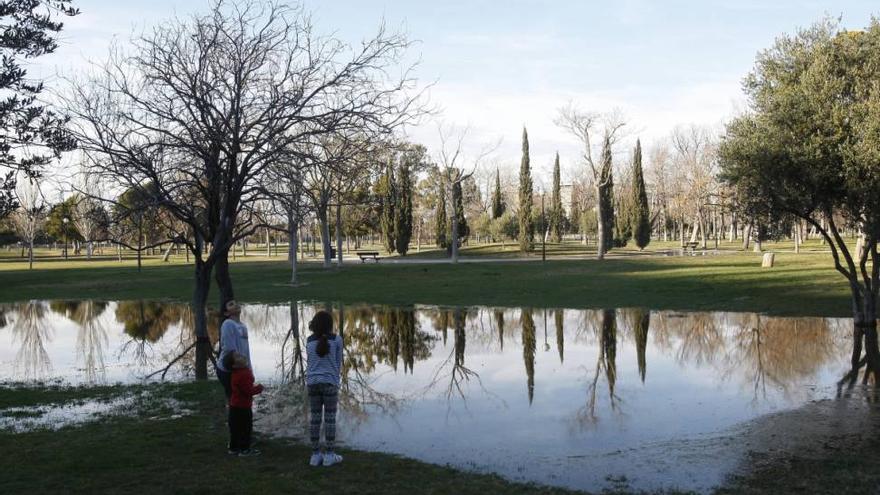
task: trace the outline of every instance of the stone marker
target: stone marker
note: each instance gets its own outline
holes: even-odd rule
[[[774,257],[775,259],[774,253],[770,252],[766,252],[768,253],[764,253],[762,261],[762,268],[772,268],[774,264]]]

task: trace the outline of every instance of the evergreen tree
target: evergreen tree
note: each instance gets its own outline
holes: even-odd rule
[[[43,83],[27,76],[27,66],[32,63],[34,58],[54,52],[58,46],[56,36],[63,28],[63,23],[54,19],[61,16],[73,16],[79,13],[70,0],[0,1],[0,16],[3,20],[3,31],[0,37],[0,53],[2,60],[0,67],[0,130],[0,218],[4,217],[18,206],[14,196],[16,172],[20,170],[26,178],[38,178],[42,168],[63,152],[71,150],[76,144],[66,129],[66,119],[46,108],[41,102],[40,97],[44,87]]]
[[[501,190],[500,177],[500,173],[496,168],[496,174],[495,189],[492,198],[492,219],[498,219],[503,215],[506,209],[506,205],[504,203]]]
[[[453,183],[452,191],[453,213],[456,217],[458,225],[458,238],[457,240],[459,248],[461,246],[463,241],[469,236],[469,228],[464,212],[462,186],[461,183],[463,181],[458,180]],[[451,242],[454,242],[452,232],[451,233],[452,227],[451,222],[449,222],[447,237],[450,241],[447,251],[451,248]]]
[[[549,229],[553,242],[561,242],[562,236],[564,217],[564,210],[562,205],[559,155],[557,151],[555,158],[553,176],[552,193],[549,223]]]
[[[600,188],[598,200],[602,203],[602,212],[604,228],[602,234],[602,242],[606,252],[612,248],[614,243],[614,234],[613,229],[615,216],[614,211],[613,170],[613,165],[610,140],[606,138],[603,144],[601,163],[600,181],[605,185]]]
[[[631,199],[632,193],[626,189],[618,192],[616,199],[614,223],[614,247],[624,247],[632,237],[632,227],[633,207]]]
[[[520,251],[524,253],[531,251],[533,247],[534,225],[532,222],[532,199],[533,191],[532,180],[530,171],[529,148],[527,131],[524,127],[522,138],[522,154],[520,174],[519,202],[518,223],[519,227],[518,236]]]
[[[632,181],[633,179],[632,191],[633,197],[631,201],[632,223],[632,232],[637,246],[641,250],[649,244],[651,232],[651,225],[649,208],[642,166],[642,154],[640,140],[637,140],[633,158],[633,164]]]
[[[381,180],[379,193],[381,206],[380,225],[384,246],[388,252],[394,252],[396,248],[395,239],[395,207],[397,200],[395,181],[392,162],[389,162],[386,169],[386,173]]]
[[[411,165],[405,156],[401,162],[397,178],[396,195],[396,206],[394,212],[394,234],[396,250],[399,254],[405,256],[408,250],[413,229],[412,206],[412,188]]]
[[[447,245],[447,222],[446,199],[446,193],[445,174],[441,173],[440,184],[440,189],[438,193],[435,220],[435,236],[438,247],[446,249]]]

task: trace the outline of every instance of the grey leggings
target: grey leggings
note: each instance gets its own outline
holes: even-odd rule
[[[335,384],[323,383],[308,386],[310,413],[309,435],[313,450],[319,450],[320,432],[323,414],[325,445],[327,451],[333,451],[335,446],[336,428],[336,415],[338,400],[338,388]]]

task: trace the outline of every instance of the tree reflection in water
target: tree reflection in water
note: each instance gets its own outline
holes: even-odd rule
[[[534,381],[536,344],[535,325],[531,309],[522,308],[521,312],[521,316],[520,320],[522,328],[522,334],[523,356],[527,378],[527,389],[529,404],[532,404],[534,396]]]
[[[27,381],[38,380],[48,375],[51,370],[51,361],[44,345],[52,340],[52,333],[46,319],[47,305],[40,301],[29,301],[15,305],[15,317],[12,329],[13,339],[20,341],[20,346],[14,361],[14,374]]]
[[[107,331],[100,318],[108,306],[106,302],[86,300],[88,301],[58,301],[50,303],[50,309],[74,322],[78,325],[77,336],[77,356],[81,359],[87,383],[105,382],[106,368],[104,357],[104,351],[110,345]]]
[[[612,412],[621,413],[619,406],[620,399],[615,390],[617,376],[616,361],[617,337],[617,311],[612,309],[588,312],[600,321],[594,321],[592,326],[598,335],[598,356],[592,379],[588,382],[586,404],[576,412],[576,423],[582,427],[595,425],[599,419],[597,411],[598,393],[600,378],[604,375],[608,392],[609,406]]]

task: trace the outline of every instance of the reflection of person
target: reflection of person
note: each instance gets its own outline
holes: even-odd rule
[[[253,422],[253,414],[252,410],[253,396],[261,393],[264,387],[260,384],[254,384],[255,379],[247,358],[236,352],[226,353],[223,364],[226,368],[231,370],[231,386],[232,392],[229,400],[228,421],[230,436],[229,453],[241,456],[253,456],[261,454],[258,450],[251,448],[251,438]]]
[[[343,344],[341,337],[333,334],[333,318],[327,311],[319,311],[310,322],[309,327],[312,333],[307,340],[307,358],[306,381],[308,392],[310,411],[310,439],[313,450],[310,460],[310,466],[329,466],[342,461],[342,457],[334,452],[336,427],[336,414],[343,352],[342,348]],[[325,444],[325,454],[320,453],[320,433],[323,413]]]
[[[220,333],[220,353],[217,365],[217,372],[218,378],[223,386],[227,399],[231,396],[231,369],[224,366],[226,356],[233,352],[240,354],[245,357],[250,367],[250,356],[247,327],[240,321],[241,308],[235,300],[230,300],[225,304],[224,311],[226,318],[221,326]]]

